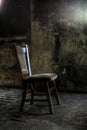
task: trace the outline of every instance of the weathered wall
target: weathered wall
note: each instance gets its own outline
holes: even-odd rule
[[[53,61],[54,55],[55,47],[54,43],[55,45],[55,40],[53,35],[52,30],[53,29],[51,25],[47,26],[46,27],[39,24],[39,22],[33,22],[32,27],[32,37],[31,52],[31,57],[32,61],[31,59],[32,71],[34,73],[38,73],[49,72],[53,72],[53,68],[54,60]]]
[[[31,60],[32,72],[33,74],[37,73],[50,72],[54,72],[58,74],[59,75],[59,79],[60,83],[60,90],[78,91],[82,91],[87,92],[87,40],[87,25],[86,10],[86,6],[84,5],[87,5],[86,1],[78,0],[71,1],[65,0],[64,1],[60,0],[61,1],[54,0],[48,1],[50,0],[35,0],[34,5],[33,15],[32,30],[32,42],[30,46],[30,52]],[[1,60],[0,67],[0,85],[20,85],[21,83],[20,76],[18,71],[16,62],[12,47],[12,43],[6,43],[4,44],[0,44],[0,62]]]
[[[8,42],[4,43],[0,43],[0,86],[19,86],[21,83],[21,79],[18,69],[16,60],[15,53],[13,48],[13,44],[11,43]]]
[[[32,25],[32,36],[31,53],[31,62],[33,73],[50,72],[54,72],[58,74],[59,76],[60,81],[61,85],[60,89],[62,90],[79,91],[87,91],[87,68],[87,45],[83,42],[86,40],[86,36],[83,31],[84,30],[83,26],[79,26],[75,24],[75,26],[66,26],[62,24],[64,23],[59,23],[55,25],[54,24],[42,25],[39,21],[35,21]],[[55,29],[56,27],[56,31]]]
[[[51,24],[44,26],[39,23],[41,22],[35,21],[34,21],[32,25],[32,42],[30,46],[31,65],[33,74],[37,73],[50,72],[54,72],[58,74],[61,82],[60,89],[63,90],[78,91],[82,91],[86,92],[87,90],[87,86],[86,88],[87,82],[86,84],[87,78],[87,48],[83,41],[83,38],[85,38],[85,35],[82,35],[82,29],[80,33],[77,29],[76,29],[73,27],[70,31],[70,26],[68,30],[67,29],[67,28],[62,30],[62,35],[59,35],[61,29],[62,29],[63,25],[62,24],[62,28],[60,25],[60,31],[58,28],[57,32],[53,31],[55,30],[55,27]],[[0,43],[0,86],[17,86],[21,85],[21,78],[19,73],[15,54],[14,55],[13,43],[5,42],[7,43]],[[79,32],[79,34],[78,38],[76,38],[76,34]]]
[[[63,87],[59,88],[64,90],[79,91],[87,91],[87,40],[87,29],[86,6],[86,1],[78,0],[77,2],[76,0],[72,1],[64,0],[65,1],[60,0],[60,1],[55,0],[47,1],[43,1],[39,0],[38,2],[36,1],[35,7],[34,18],[35,22],[32,25],[32,41],[31,50],[33,53],[31,54],[32,60],[33,71],[36,72],[40,73],[41,71],[46,72],[44,71],[51,72],[55,72],[59,74],[61,85]],[[35,69],[39,66],[39,70]]]

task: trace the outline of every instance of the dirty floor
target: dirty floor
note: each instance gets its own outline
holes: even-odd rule
[[[25,105],[23,113],[20,114],[18,111],[19,111],[19,109],[21,101],[22,90],[21,89],[9,88],[1,88],[0,91],[0,130],[87,130],[87,93],[66,93],[62,92],[60,93],[61,101],[61,105],[56,105],[55,98],[53,97],[54,106],[55,112],[53,115],[49,114],[49,111],[48,106],[46,102],[36,102],[31,106],[28,101]]]

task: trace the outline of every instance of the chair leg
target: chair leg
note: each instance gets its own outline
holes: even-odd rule
[[[53,106],[52,102],[51,95],[49,87],[49,83],[47,81],[47,90],[48,94],[47,95],[49,107],[51,114],[55,113],[54,112]]]
[[[26,96],[26,92],[27,86],[24,86],[23,94],[21,104],[20,108],[20,112],[24,111],[23,110],[25,100]]]
[[[34,84],[32,83],[30,84],[31,92],[31,97],[30,104],[32,105],[33,104],[34,96]]]
[[[55,90],[55,94],[58,105],[62,104],[61,103],[60,99],[56,86],[55,81],[53,81],[54,88]]]

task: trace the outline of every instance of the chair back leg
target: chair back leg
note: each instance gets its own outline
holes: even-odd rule
[[[53,105],[51,96],[50,87],[49,89],[50,85],[48,81],[46,84],[47,86],[47,97],[49,106],[50,112],[52,115],[54,112]]]
[[[53,81],[53,83],[55,91],[55,95],[57,102],[58,105],[62,104],[61,103],[60,99],[56,85],[55,81]]]
[[[34,84],[32,82],[30,85],[31,93],[31,98],[30,103],[32,106],[34,99]]]

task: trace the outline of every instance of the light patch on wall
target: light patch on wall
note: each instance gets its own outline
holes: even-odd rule
[[[74,19],[78,22],[82,22],[80,23],[85,24],[87,23],[87,9],[86,9],[79,8],[75,9],[74,15]]]
[[[54,14],[53,12],[50,16],[50,19],[52,19],[56,22],[64,23],[66,25],[74,25],[74,26],[78,24],[78,25],[81,24],[87,24],[87,10],[86,5],[87,7],[87,1],[86,3],[84,2],[79,2],[81,3],[77,2],[78,3],[75,2],[71,3],[72,2],[65,4],[66,3],[61,4],[59,8],[55,8]]]
[[[70,5],[70,7],[68,11],[69,12],[68,15],[68,19],[70,19],[74,22],[82,24],[87,24],[87,9],[83,6],[85,5],[79,5],[81,6],[76,5],[71,6],[73,7],[72,9]]]
[[[65,11],[64,9],[65,13],[64,11],[65,17],[69,23],[70,21],[71,25],[72,23],[76,23],[80,24],[78,23],[82,24],[86,24],[87,22],[87,9],[82,6],[82,8],[80,5],[80,7],[77,5],[71,5],[73,6],[69,6]],[[67,12],[67,13],[66,14],[66,12]]]
[[[6,4],[7,1],[3,0],[0,0],[0,14],[3,14]]]
[[[2,0],[0,0],[0,7],[2,3]]]
[[[2,0],[0,0],[0,8],[2,5]]]
[[[2,12],[3,2],[3,0],[0,0],[0,12]]]

